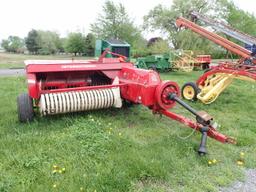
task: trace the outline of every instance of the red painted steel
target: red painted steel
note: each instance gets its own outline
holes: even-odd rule
[[[201,76],[199,78],[196,83],[197,85],[201,85],[204,86],[204,83],[205,81],[208,77],[218,73],[232,74],[235,76],[241,76],[249,78],[256,81],[256,67],[252,66],[246,66],[242,65],[239,67],[234,67],[234,65],[232,64],[221,64],[215,67],[212,67],[211,70],[205,73]]]
[[[122,99],[138,104],[142,104],[150,109],[155,113],[163,114],[170,118],[180,122],[198,131],[202,126],[199,124],[180,115],[167,111],[167,110],[175,106],[175,101],[169,98],[170,94],[174,94],[180,97],[180,89],[176,82],[168,81],[162,81],[158,73],[152,70],[137,69],[132,63],[124,61],[126,57],[121,57],[117,55],[120,58],[106,58],[100,57],[100,60],[78,61],[73,60],[69,61],[26,61],[26,70],[27,74],[28,90],[30,97],[34,99],[34,103],[38,105],[41,94],[54,93],[90,90],[107,89],[108,88],[119,87],[120,89]],[[208,133],[209,136],[221,142],[226,142],[227,137],[219,133],[211,127]],[[114,79],[119,79],[119,84],[113,84]]]
[[[201,27],[193,22],[186,19],[182,17],[179,17],[176,21],[176,25],[179,27],[186,27],[198,34],[199,34],[204,37],[225,48],[233,53],[238,55],[244,58],[251,58],[251,52],[248,50],[239,45],[232,42],[220,36]],[[256,64],[256,62],[254,59],[254,64]]]
[[[207,63],[210,64],[211,62],[211,55],[197,55],[196,58],[197,62],[203,64],[203,63]]]
[[[191,120],[182,116],[166,110],[161,110],[160,112],[166,116],[170,118],[188,126],[189,127],[198,131],[203,127],[202,125]],[[228,143],[233,139],[218,132],[217,130],[210,126],[209,131],[207,133],[208,136],[220,142],[224,143]]]

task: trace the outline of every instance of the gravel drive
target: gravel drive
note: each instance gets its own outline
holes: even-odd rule
[[[243,182],[239,181],[234,182],[230,187],[220,189],[220,192],[256,192],[256,169],[247,169],[245,172],[245,180]]]
[[[23,69],[0,69],[0,77],[13,76],[21,76],[25,75],[25,70]]]

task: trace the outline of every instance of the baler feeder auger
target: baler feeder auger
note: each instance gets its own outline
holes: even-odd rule
[[[204,103],[209,104],[215,101],[222,92],[231,84],[234,79],[239,79],[249,81],[256,82],[256,53],[248,50],[241,46],[215,33],[209,31],[201,27],[192,21],[190,21],[182,17],[180,17],[176,20],[176,24],[179,28],[184,27],[189,29],[205,38],[206,38],[228,50],[230,52],[240,56],[242,58],[237,62],[220,62],[218,66],[213,67],[205,73],[197,80],[196,84],[191,82],[185,84],[182,88],[182,95],[184,99],[190,100],[194,100],[198,99]],[[235,29],[220,22],[210,19],[195,12],[192,12],[192,20],[200,20],[207,24],[211,26],[215,29],[245,43],[249,43],[251,45],[256,46],[256,38],[241,32]]]
[[[202,132],[202,140],[198,151],[201,155],[206,153],[206,137],[209,136],[223,143],[234,143],[235,140],[220,133],[216,129],[216,124],[214,124],[211,116],[204,112],[198,112],[179,99],[180,91],[178,85],[174,82],[161,80],[158,73],[152,70],[145,70],[136,68],[132,63],[126,61],[124,56],[113,53],[106,50],[98,60],[82,60],[60,61],[56,60],[34,61],[25,61],[28,86],[28,94],[21,94],[18,98],[18,108],[19,120],[22,122],[32,121],[35,107],[39,109],[41,115],[51,115],[71,112],[82,111],[114,107],[121,108],[123,100],[132,103],[141,104],[147,107],[157,114],[162,114],[198,131]],[[182,116],[169,111],[174,106],[176,102],[196,116],[196,122]],[[105,53],[110,53],[114,55],[114,58],[104,58]]]

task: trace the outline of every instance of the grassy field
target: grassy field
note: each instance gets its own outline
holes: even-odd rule
[[[7,68],[24,68],[25,66],[23,61],[28,59],[31,60],[42,59],[40,60],[57,59],[73,59],[71,58],[80,59],[88,59],[88,57],[74,57],[71,55],[28,55],[20,54],[4,53],[0,53],[0,69]]]
[[[38,115],[34,122],[27,124],[21,124],[17,121],[16,102],[16,96],[20,93],[26,91],[26,82],[24,77],[0,78],[0,107],[0,191],[81,191],[96,192],[107,191],[111,192],[120,191],[142,192],[165,191],[199,192],[216,191],[222,186],[226,186],[236,179],[242,180],[244,168],[256,168],[256,144],[255,93],[256,89],[255,84],[238,81],[232,84],[219,98],[215,103],[206,106],[200,103],[191,103],[192,106],[200,110],[207,110],[221,126],[220,131],[225,134],[236,137],[238,141],[237,145],[225,145],[211,139],[207,140],[209,153],[206,157],[199,157],[196,152],[199,144],[200,134],[196,133],[188,138],[184,139],[192,130],[167,118],[152,115],[148,109],[141,106],[134,106],[128,109],[111,109],[48,117],[43,118]],[[186,73],[170,72],[161,75],[163,79],[169,79],[177,82],[181,85],[187,81],[193,81],[199,76],[201,72]],[[236,162],[240,156],[240,151],[245,153],[245,166],[238,166]],[[173,110],[182,114],[187,114],[182,108],[177,107]],[[208,166],[208,161],[214,159],[218,160],[216,164]]]

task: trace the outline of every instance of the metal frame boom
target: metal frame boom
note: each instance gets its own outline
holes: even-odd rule
[[[223,33],[240,41],[251,46],[256,45],[256,38],[250,35],[243,32],[239,31],[236,29],[230,26],[225,24],[222,22],[217,21],[209,18],[205,16],[200,14],[200,13],[193,11],[191,14],[192,18],[198,20],[202,21],[207,24],[214,28],[214,29]]]
[[[194,32],[208,39],[221,46],[225,48],[233,53],[238,55],[245,59],[250,59],[251,57],[251,52],[243,47],[233,42],[228,40],[221,36],[207,30],[201,27],[193,22],[186,19],[182,17],[179,17],[176,21],[176,25],[179,27],[186,27],[193,31]],[[252,61],[256,64],[256,60]]]

